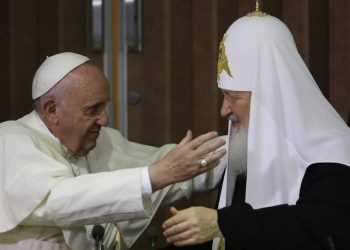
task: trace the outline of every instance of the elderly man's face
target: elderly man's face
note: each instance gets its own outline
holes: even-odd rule
[[[59,119],[59,123],[57,127],[56,134],[63,144],[72,151],[74,155],[81,156],[87,155],[89,151],[94,148],[102,126],[107,126],[108,122],[106,107],[110,99],[108,82],[101,71],[96,67],[88,64],[84,64],[71,72],[62,80],[67,82],[66,83],[67,88],[64,89],[64,97],[57,108],[57,114]]]
[[[237,175],[245,173],[247,169],[247,158],[248,128],[251,96],[251,92],[231,91],[226,90],[222,90],[224,98],[221,110],[221,114],[223,117],[227,117],[232,120],[232,129],[230,130],[229,143],[230,154],[229,155],[229,165],[232,169],[231,174]]]
[[[245,91],[238,91],[222,90],[224,97],[220,113],[221,113],[221,116],[230,118],[232,121],[232,125],[235,130],[238,131],[242,128],[247,128],[249,121],[250,106],[251,96],[251,92]]]

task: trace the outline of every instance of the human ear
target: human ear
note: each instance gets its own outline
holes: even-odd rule
[[[56,102],[54,98],[49,98],[47,99],[46,99],[43,105],[43,116],[44,116],[46,121],[52,124],[57,125],[59,121],[57,113],[57,106]]]

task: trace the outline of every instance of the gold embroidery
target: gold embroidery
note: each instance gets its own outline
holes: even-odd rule
[[[225,241],[223,237],[220,237],[220,240],[218,245],[217,250],[225,250]]]
[[[220,75],[223,70],[225,70],[228,75],[232,77],[233,77],[231,73],[230,69],[228,65],[228,60],[226,54],[224,42],[226,38],[226,34],[220,44],[219,49],[219,55],[217,67],[217,81],[221,80],[220,79]]]
[[[259,0],[256,0],[256,6],[255,11],[247,14],[248,17],[261,17],[268,16],[268,14],[264,12],[261,11],[259,7]]]
[[[119,230],[117,230],[117,232],[115,236],[115,242],[113,248],[113,250],[120,250],[121,248],[121,236]]]

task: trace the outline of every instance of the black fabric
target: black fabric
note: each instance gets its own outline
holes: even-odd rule
[[[236,182],[234,192],[232,199],[232,205],[244,203],[245,199],[246,185],[246,174],[244,173],[245,174],[238,175],[236,179]]]
[[[212,250],[212,241],[208,241],[210,242],[205,242],[205,243],[192,246],[180,247],[176,247],[173,245],[168,246],[163,248],[160,248],[160,250]]]
[[[220,229],[225,237],[226,244],[226,250],[350,250],[350,167],[335,163],[318,163],[309,166],[304,176],[301,186],[299,198],[296,205],[291,206],[283,204],[278,206],[263,208],[254,210],[249,204],[242,202],[242,192],[236,191],[232,206],[218,210],[218,221]],[[212,243],[211,241],[206,244],[193,246],[186,248],[167,248],[167,250],[175,249],[184,250],[211,250]],[[245,185],[244,178],[236,183],[236,190],[242,190],[242,185]]]
[[[228,245],[226,249],[264,250],[350,250],[350,168],[341,164],[331,163],[320,163],[309,166],[303,179],[300,192],[299,199],[294,206],[282,205],[254,210],[250,205],[246,203],[234,205],[218,210],[218,220],[220,228]]]

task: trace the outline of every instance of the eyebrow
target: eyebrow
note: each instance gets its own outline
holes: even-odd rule
[[[83,107],[85,110],[95,107],[104,106],[102,105],[107,105],[110,100],[106,101],[102,101],[89,103],[83,106]]]
[[[228,94],[231,93],[227,90],[222,90],[220,91],[224,94]]]
[[[240,96],[240,93],[239,93],[232,91],[226,90],[222,90],[222,93],[225,94],[232,96],[236,96],[234,97],[239,96]]]
[[[109,96],[108,99],[104,100],[102,100],[94,102],[90,102],[83,106],[85,108],[89,108],[97,106],[102,106],[100,105],[108,104],[111,100]]]

